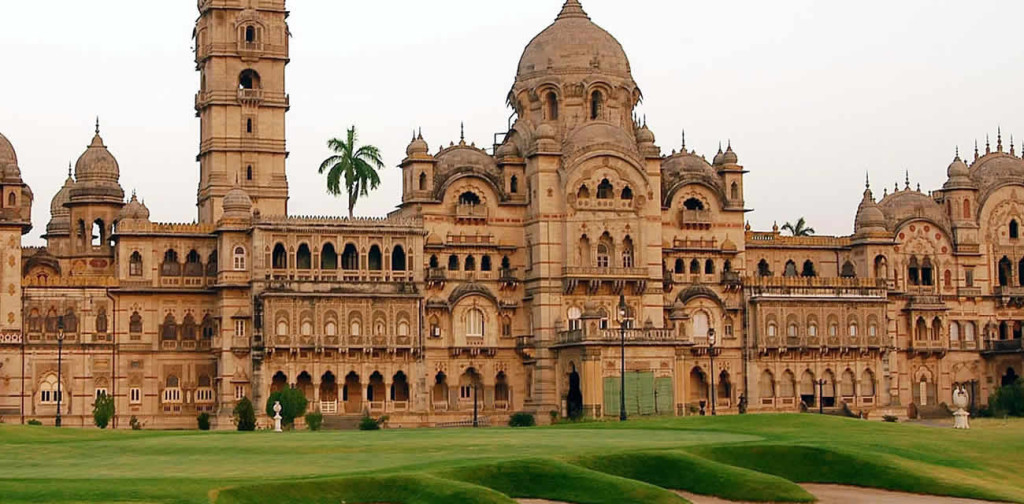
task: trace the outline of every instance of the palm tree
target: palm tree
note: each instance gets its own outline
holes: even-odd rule
[[[380,184],[380,179],[377,171],[384,167],[379,149],[371,145],[357,146],[357,135],[355,125],[347,130],[346,139],[331,138],[326,144],[335,154],[323,161],[319,168],[319,173],[323,174],[327,170],[327,190],[329,194],[337,196],[342,194],[341,182],[343,177],[348,200],[349,217],[352,218],[355,205],[360,196],[368,196],[370,190],[375,190]]]
[[[792,236],[810,236],[815,234],[815,229],[811,227],[806,226],[806,222],[804,217],[800,217],[795,225],[788,222],[782,226],[782,230],[789,231]]]

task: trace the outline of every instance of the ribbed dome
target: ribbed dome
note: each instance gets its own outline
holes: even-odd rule
[[[133,193],[129,203],[123,207],[119,215],[120,220],[149,220],[150,216],[150,212],[144,203],[140,202],[135,194]]]
[[[552,73],[556,74],[573,73],[601,73],[631,79],[631,71],[628,59],[622,47],[614,37],[592,22],[577,0],[567,0],[554,23],[535,37],[527,46],[519,63],[517,80],[528,79],[539,73]]]
[[[730,143],[725,151],[722,156],[722,164],[738,164],[738,156],[733,150]]]
[[[944,189],[951,189],[959,187],[968,187],[973,186],[970,176],[970,170],[964,161],[957,155],[951,164],[948,166],[947,171],[948,181],[943,185]]]
[[[885,216],[874,200],[870,189],[866,189],[855,219],[855,233],[885,232]]]
[[[714,157],[712,162],[713,166],[721,166],[724,162],[724,153],[721,148],[721,143],[719,149],[717,153]]]
[[[429,147],[422,137],[422,134],[418,134],[420,135],[415,136],[407,148],[407,155],[412,156],[416,154],[427,154],[429,151]]]
[[[496,155],[499,159],[509,157],[518,157],[519,153],[518,146],[517,148],[516,143],[510,140],[498,147]]]
[[[645,123],[637,132],[637,143],[647,143],[651,144],[655,143],[655,136]]]
[[[0,132],[0,167],[4,167],[8,165],[13,165],[17,166],[18,163],[16,153],[13,146],[5,136]]]
[[[236,186],[225,195],[223,202],[224,218],[247,219],[252,216],[252,201],[246,191]]]
[[[87,149],[79,158],[75,167],[75,185],[71,192],[72,201],[91,199],[99,199],[108,202],[122,203],[124,199],[124,192],[119,183],[119,166],[116,160],[104,144],[97,125],[96,133]]]
[[[74,184],[74,180],[71,175],[69,167],[69,174],[64,184],[51,200],[50,211],[50,219],[46,229],[47,234],[52,235],[57,235],[68,234],[70,231],[70,210],[64,205],[70,201],[70,192]]]

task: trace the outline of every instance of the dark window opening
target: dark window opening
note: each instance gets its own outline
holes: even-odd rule
[[[590,196],[589,188],[584,184],[585,185],[581,185],[577,193],[577,199],[588,199]]]
[[[256,30],[253,26],[248,26],[245,30],[245,41],[248,43],[252,43],[256,41]]]
[[[327,243],[322,247],[321,256],[321,264],[320,266],[322,270],[336,270],[338,266],[338,256],[333,244]]]
[[[603,97],[601,91],[594,91],[591,97],[591,105],[590,116],[591,120],[595,120],[599,118],[601,114],[603,105]]]
[[[458,271],[460,266],[460,262],[458,257],[454,254],[449,257],[448,262],[448,271]]]
[[[474,257],[470,255],[466,257],[465,264],[465,271],[475,271],[476,269],[476,261]]]
[[[349,242],[344,248],[342,256],[342,268],[346,270],[358,270],[360,266],[359,263],[360,260],[358,251],[355,245]]]
[[[629,200],[633,199],[633,193],[630,187],[627,186],[622,190],[621,195],[621,199],[625,200]]]
[[[685,274],[685,264],[682,258],[676,258],[674,266],[674,274]]]
[[[802,269],[801,276],[806,277],[816,277],[816,273],[813,261],[808,260],[804,262]]]
[[[784,273],[784,277],[794,277],[798,276],[795,264],[795,262],[791,260],[786,262]]]
[[[296,257],[296,265],[297,269],[311,269],[312,265],[312,256],[309,247],[304,243],[299,246]]]
[[[275,269],[285,269],[288,267],[287,252],[283,244],[279,243],[274,246],[272,257],[272,267]]]
[[[419,177],[419,182],[418,186],[420,191],[426,190],[427,178],[426,174],[425,173],[421,173]]]
[[[765,277],[769,277],[773,276],[772,272],[768,263],[764,258],[758,264],[758,276]]]
[[[492,271],[491,257],[486,255],[481,258],[480,265],[480,271]]]
[[[603,179],[598,187],[597,192],[597,199],[611,199],[613,191],[613,187],[608,179]]]
[[[437,256],[433,254],[430,258],[429,263],[429,267],[434,269],[439,268],[439,261]]]
[[[392,251],[391,258],[391,267],[392,271],[406,271],[407,265],[406,255],[402,246],[396,245]]]
[[[459,205],[480,205],[481,203],[479,196],[472,192],[467,191],[461,194],[459,198]]]
[[[684,208],[687,210],[704,210],[704,206],[702,202],[695,198],[688,198],[684,203]]]
[[[852,278],[856,277],[855,267],[851,262],[847,261],[843,264],[841,271],[841,277],[848,278]]]
[[[912,257],[909,263],[908,270],[908,280],[911,285],[920,285],[920,269],[918,260],[916,257]]]
[[[922,264],[921,269],[921,284],[925,286],[930,286],[934,285],[934,278],[932,265],[929,258],[925,258]]]
[[[260,78],[258,73],[254,70],[250,69],[246,69],[240,74],[239,81],[239,88],[248,90],[260,88]]]
[[[715,273],[715,264],[711,259],[707,259],[705,262],[705,274],[710,275]]]
[[[249,181],[253,180],[253,169],[251,165],[250,164],[247,168],[246,175],[246,179]]]
[[[1015,220],[1011,220],[1009,227],[1009,237],[1012,239],[1019,239],[1019,223]]]
[[[700,262],[696,259],[691,260],[691,261],[689,270],[690,274],[695,275],[700,274],[701,269]]]
[[[519,191],[518,185],[518,180],[517,176],[513,175],[510,180],[510,192],[513,194],[517,194]]]
[[[1005,256],[998,262],[998,277],[999,285],[1003,287],[1008,286],[1013,275],[1012,272],[1012,262]]]
[[[559,111],[558,106],[559,108],[557,95],[553,92],[549,92],[547,95],[547,104],[548,120],[558,120]]]
[[[382,270],[383,266],[382,255],[381,249],[377,245],[373,245],[370,249],[368,256],[368,265],[370,270],[374,271],[378,271]]]

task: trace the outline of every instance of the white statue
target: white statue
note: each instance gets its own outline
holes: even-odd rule
[[[275,401],[273,408],[274,413],[275,412],[274,418],[275,424],[275,432],[282,432],[282,428],[281,421],[282,423],[282,418],[280,414],[282,407],[279,401]]]
[[[968,429],[970,428],[968,419],[970,414],[964,408],[969,405],[969,396],[964,385],[955,385],[953,392],[953,403],[958,409],[953,413],[955,421],[954,426],[955,429]]]

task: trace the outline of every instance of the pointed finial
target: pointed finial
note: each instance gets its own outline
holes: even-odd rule
[[[900,192],[899,191],[898,181],[894,183],[894,193]]]
[[[959,154],[959,148],[958,144],[955,148],[955,159],[960,159]]]
[[[1001,130],[1001,126],[997,126],[997,149],[998,153],[1003,151],[1002,139]]]
[[[991,152],[990,142],[990,138],[988,134],[986,134],[986,155],[990,154]]]
[[[979,141],[975,140],[974,147],[974,161],[977,161],[979,157],[979,151],[978,142]]]
[[[905,175],[905,185],[906,189],[910,189],[909,170],[906,170]]]
[[[422,127],[420,127],[418,133],[418,139],[422,139]]]
[[[1015,149],[1014,138],[1012,134],[1010,136],[1010,155],[1015,156]]]
[[[99,118],[97,115],[95,125],[95,132],[98,136],[100,132],[100,125]]]
[[[72,164],[70,160],[69,159],[68,168],[68,178],[70,179],[72,176]]]
[[[883,193],[883,198],[888,196],[888,189],[886,188],[884,188]]]
[[[464,143],[465,138],[464,131],[464,122],[461,122],[460,125],[460,142]]]
[[[921,187],[920,183],[917,183],[917,192],[921,192]]]
[[[731,151],[732,150],[731,143],[731,139],[728,139],[727,142],[727,151]]]
[[[866,171],[865,175],[865,179],[866,183],[865,185],[866,189],[870,190],[870,181],[869,172]]]
[[[685,129],[683,129],[681,134],[682,142],[682,152],[685,153],[686,151]]]
[[[722,154],[723,152],[722,147],[722,143],[720,142],[719,141],[718,154]]]
[[[557,17],[556,21],[568,18],[582,18],[589,19],[589,17],[583,9],[579,1],[577,0],[567,0],[563,6],[561,11]]]

